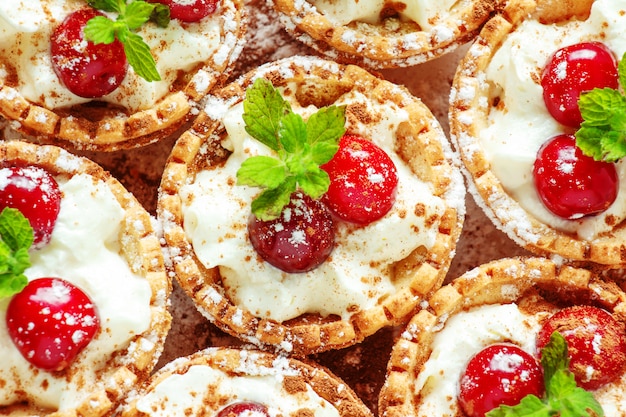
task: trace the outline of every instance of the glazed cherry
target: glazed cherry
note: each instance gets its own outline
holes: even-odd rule
[[[55,72],[64,85],[74,94],[86,98],[99,98],[114,91],[122,82],[127,72],[128,65],[123,46],[117,39],[109,44],[95,44],[84,39],[83,30],[88,21],[95,17],[104,15],[94,9],[81,9],[70,14],[53,32],[51,36],[51,49],[52,65]]]
[[[617,62],[611,51],[604,44],[597,42],[585,42],[561,48],[552,55],[544,69],[541,81],[543,92],[544,101],[549,112],[558,122],[564,125],[576,128],[583,122],[578,104],[581,93],[597,88],[618,88],[618,81]]]
[[[229,405],[219,411],[216,417],[269,417],[268,409],[265,405],[254,402],[237,402]]]
[[[262,221],[252,215],[248,224],[249,237],[254,248],[263,259],[272,265],[286,272],[292,273],[305,272],[315,268],[325,261],[330,254],[334,246],[335,231],[331,214],[319,200],[314,200],[300,192],[296,192],[291,195],[291,201],[283,210],[279,218],[269,221]]]
[[[48,243],[59,213],[61,200],[61,194],[57,181],[45,170],[35,166],[27,166],[25,167],[7,167],[0,169],[0,211],[6,207],[18,209],[29,221],[34,233],[34,244],[39,247]]]
[[[390,210],[394,203],[398,179],[397,171],[393,162],[386,152],[372,142],[359,136],[347,134],[341,138],[338,151],[330,161],[322,166],[329,176],[331,181],[330,186],[322,200],[335,215],[343,220],[362,225],[371,223],[381,218]]]
[[[15,345],[25,359],[38,368],[48,371],[60,371],[69,366],[76,357],[89,343],[100,328],[100,322],[93,303],[82,290],[70,283],[59,278],[39,278],[29,282],[25,288],[10,300],[6,314],[6,322],[9,334]]]
[[[584,155],[576,145],[574,135],[563,134],[550,139],[541,147],[534,163],[533,173],[535,187],[544,205],[554,214],[565,219],[576,219],[584,216],[597,214],[605,210],[616,200],[619,183],[617,172],[614,164],[600,161],[596,161],[592,158]]]
[[[486,347],[471,358],[460,380],[459,404],[468,417],[482,417],[489,411],[502,405],[516,406],[525,396],[533,394],[540,398],[544,395],[544,387],[543,370],[536,358],[516,345],[508,343],[497,343]]]
[[[196,22],[213,13],[214,13],[217,7],[217,0],[149,0],[153,3],[159,3],[167,5],[170,10],[170,17],[184,22],[191,23]]]
[[[567,341],[570,360],[570,368],[580,386],[589,390],[594,390],[621,377],[626,368],[626,339],[624,325],[619,322],[607,311],[591,306],[571,306],[563,309],[551,316],[544,324],[538,335],[537,342],[538,349],[543,348],[549,341],[551,334],[557,330]]]

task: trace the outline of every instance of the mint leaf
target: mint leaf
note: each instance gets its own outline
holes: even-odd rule
[[[149,3],[143,0],[133,0],[128,4],[123,0],[87,0],[88,4],[97,9],[112,13],[118,13],[118,18],[114,21],[102,16],[95,17],[88,21],[84,31],[85,39],[96,44],[102,43],[106,44],[111,43],[118,39],[123,45],[125,54],[129,64],[138,75],[149,82],[161,80],[149,46],[140,35],[133,32],[152,19],[160,27],[166,27],[169,23],[170,16],[168,7],[159,3]]]
[[[544,370],[544,377],[546,389],[545,398],[541,399],[533,395],[525,396],[520,403],[514,406],[501,406],[487,413],[486,417],[548,417],[552,416],[567,417],[603,417],[604,413],[601,406],[593,396],[593,394],[577,386],[574,375],[569,371],[569,361],[567,343],[561,334],[554,332],[551,336],[549,343],[541,351],[541,363]]]
[[[243,116],[246,132],[274,151],[277,157],[257,156],[248,158],[242,165],[237,173],[237,180],[239,185],[257,186],[266,188],[252,203],[252,211],[260,220],[272,220],[279,216],[284,206],[288,204],[290,196],[298,187],[306,194],[315,199],[324,194],[328,189],[330,181],[327,173],[321,169],[320,165],[329,161],[337,151],[339,141],[345,132],[345,107],[332,106],[320,109],[305,121],[301,116],[293,112],[290,105],[267,79],[258,78],[248,89],[243,103],[244,111]],[[272,158],[277,162],[269,162]]]
[[[287,176],[287,171],[284,163],[278,159],[267,156],[260,156],[246,159],[242,164],[237,175],[239,185],[243,185],[265,187],[272,189],[278,187],[284,181]]]
[[[556,373],[561,370],[567,370],[569,366],[569,362],[567,342],[560,334],[555,332],[551,335],[549,343],[544,348],[541,353],[541,363],[544,370],[544,378],[545,386],[549,389],[551,380]]]
[[[245,123],[245,129],[248,134],[273,150],[278,151],[279,147],[277,134],[280,122],[283,116],[292,112],[290,104],[284,100],[279,91],[275,89],[271,83],[265,79],[259,78],[253,84],[246,92],[246,98],[243,104],[244,108],[243,119]]]
[[[273,189],[267,189],[260,194],[252,203],[251,208],[252,213],[260,220],[271,220],[279,217],[284,207],[289,203],[291,194],[296,190],[296,182],[294,177],[289,177],[277,187]]]
[[[328,190],[330,183],[330,179],[327,173],[321,169],[309,170],[298,177],[298,183],[303,192],[315,199],[319,198]]]
[[[345,131],[345,107],[331,106],[332,107],[323,108],[311,116],[307,124],[307,141],[312,147],[311,152],[315,161],[320,165],[324,164],[330,160],[338,150],[338,143],[336,138],[342,136]]]
[[[24,217],[20,211],[10,208],[4,208],[0,215],[0,298],[8,297],[22,290],[27,285],[27,278],[23,273],[30,265],[30,261],[28,251],[34,240],[33,230],[28,220]]]
[[[486,415],[486,417],[550,417],[555,415],[544,403],[541,399],[533,395],[528,395],[521,400],[520,404],[513,406],[502,406],[490,411]]]
[[[119,0],[87,0],[87,3],[93,8],[107,12],[112,12],[119,13],[122,11],[121,8],[124,3]]]
[[[105,44],[109,44],[115,41],[117,28],[114,22],[103,16],[98,16],[91,19],[87,24],[84,29],[85,38],[88,39],[97,44],[103,43]]]
[[[614,162],[626,156],[626,98],[620,91],[609,88],[596,88],[581,95],[578,102],[583,121],[576,135],[576,143],[584,154],[600,161]],[[618,65],[618,72],[621,85],[626,87],[626,72],[625,53]]]
[[[149,82],[162,80],[156,67],[156,64],[152,55],[149,47],[140,36],[130,31],[125,38],[125,42],[123,42],[124,50],[128,60],[129,65],[134,69],[137,74]]]
[[[150,21],[154,22],[158,27],[165,28],[168,26],[171,18],[170,11],[169,7],[163,4],[159,3],[154,3],[155,6],[150,17]]]
[[[301,116],[295,113],[287,113],[281,120],[279,124],[278,134],[279,142],[281,149],[290,154],[300,154],[304,151],[307,143],[301,139],[307,137],[307,125],[304,121]]]

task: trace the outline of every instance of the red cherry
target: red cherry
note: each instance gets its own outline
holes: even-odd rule
[[[543,92],[544,101],[550,114],[560,123],[568,126],[577,128],[583,122],[578,105],[578,100],[581,93],[597,88],[610,88],[617,89],[619,84],[616,60],[610,50],[600,42],[585,42],[561,48],[552,55],[544,69],[541,81]]]
[[[167,5],[170,9],[170,17],[173,19],[177,19],[183,22],[191,23],[196,22],[213,13],[214,13],[217,7],[217,0],[149,0],[153,3],[159,3]]]
[[[575,219],[588,215],[597,214],[605,210],[615,201],[618,191],[618,175],[614,164],[598,161],[584,155],[576,145],[574,136],[563,134],[550,139],[541,147],[535,160],[533,172],[535,186],[541,199],[546,207],[554,214],[566,219]]]
[[[292,273],[305,272],[317,267],[327,259],[333,249],[335,233],[331,214],[321,202],[313,199],[300,192],[296,192],[291,195],[291,201],[283,210],[279,218],[269,221],[262,221],[252,215],[248,225],[249,237],[254,248],[263,259],[272,265],[286,272]]]
[[[541,398],[544,392],[543,370],[538,361],[530,354],[515,345],[508,343],[497,343],[486,347],[471,358],[460,380],[459,405],[469,417],[482,417],[489,411],[502,405],[516,406],[526,395],[533,394]]]
[[[543,348],[549,341],[551,334],[556,331],[560,333],[568,343],[568,352],[570,359],[570,368],[580,386],[589,390],[594,390],[621,377],[626,368],[626,339],[624,325],[619,322],[607,311],[591,306],[571,306],[563,309],[551,316],[544,324],[538,335],[537,342],[538,349]]]
[[[346,221],[363,225],[371,223],[383,217],[393,206],[395,199],[395,192],[398,182],[397,170],[391,158],[380,148],[372,142],[356,135],[344,135],[340,141],[338,151],[330,161],[321,167],[330,175],[331,184],[322,200],[336,216]]]
[[[262,417],[262,416],[269,417],[268,409],[265,405],[254,402],[237,402],[229,405],[219,411],[216,417]]]
[[[9,334],[15,345],[25,359],[38,368],[49,371],[59,371],[68,367],[82,349],[87,346],[99,329],[100,323],[92,301],[82,290],[70,283],[59,278],[40,278],[29,282],[25,288],[11,299],[6,312],[6,321]]]
[[[0,169],[0,211],[6,207],[18,209],[29,221],[34,232],[34,245],[41,246],[48,243],[59,213],[61,200],[61,193],[55,179],[44,169],[34,166],[25,167],[7,167]]]
[[[72,13],[56,28],[51,36],[51,47],[52,65],[55,72],[64,85],[73,93],[81,97],[90,98],[99,98],[114,91],[122,82],[128,69],[128,64],[122,43],[117,40],[109,44],[95,44],[84,39],[83,29],[89,20],[95,17],[104,15],[94,9],[81,9]]]

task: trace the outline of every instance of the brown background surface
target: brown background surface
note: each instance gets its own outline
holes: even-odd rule
[[[387,358],[398,329],[383,329],[360,344],[346,349],[315,355],[312,359],[327,367],[349,384],[372,410],[376,412],[378,391],[384,379]],[[175,137],[138,149],[108,153],[81,152],[107,169],[131,191],[152,215],[156,214],[157,193],[163,167],[176,138]],[[429,107],[447,133],[448,129],[447,109],[449,93],[456,66],[467,47],[461,47],[456,51],[437,59],[414,67],[380,71],[380,75],[388,80],[405,86]],[[264,0],[246,0],[249,7],[249,26],[246,45],[234,70],[232,78],[265,62],[296,54],[313,54],[313,52],[292,39],[283,31],[274,15],[267,7]],[[457,246],[457,253],[449,272],[449,280],[486,261],[526,253],[497,230],[468,195],[467,212],[463,233]],[[237,340],[223,333],[201,316],[181,289],[175,283],[171,310],[174,320],[159,367],[173,359],[210,346],[239,345]]]

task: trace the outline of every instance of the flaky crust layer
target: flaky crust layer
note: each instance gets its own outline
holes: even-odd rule
[[[342,66],[322,59],[298,57],[264,65],[216,93],[221,100],[232,105],[242,101],[247,87],[259,76],[269,79],[276,86],[289,84],[300,90],[297,95],[301,105],[313,104],[319,107],[333,104],[335,98],[354,88],[372,100],[391,101],[409,113],[411,122],[402,124],[397,133],[397,152],[420,179],[431,184],[435,195],[443,198],[447,205],[439,226],[434,246],[428,250],[419,249],[395,264],[393,273],[399,285],[398,291],[369,309],[356,308],[349,320],[309,314],[283,323],[259,317],[233,303],[225,294],[218,268],[206,270],[197,258],[183,226],[182,202],[178,190],[184,185],[193,181],[195,176],[204,166],[219,163],[228,153],[220,146],[220,136],[224,134],[222,122],[211,119],[206,113],[200,115],[192,129],[183,134],[172,151],[166,166],[161,185],[158,206],[158,216],[164,224],[165,241],[172,252],[172,266],[179,283],[193,299],[201,312],[223,330],[244,340],[263,346],[297,355],[301,355],[344,347],[361,341],[381,328],[400,322],[415,309],[422,298],[442,284],[461,230],[464,213],[464,188],[461,177],[455,170],[441,129],[429,110],[417,99],[411,96],[402,88],[375,77],[357,66]],[[348,107],[347,118],[359,116]]]
[[[604,280],[590,270],[559,264],[544,258],[523,257],[497,260],[480,266],[455,279],[449,284],[442,287],[429,298],[427,307],[412,317],[401,336],[395,343],[388,363],[386,380],[379,395],[379,410],[381,417],[395,417],[415,415],[419,402],[419,392],[415,392],[415,380],[432,352],[431,344],[436,334],[444,327],[447,320],[458,312],[483,305],[516,303],[526,297],[531,300],[536,294],[540,294],[539,299],[560,305],[593,304],[612,312],[614,317],[622,323],[626,322],[626,294],[614,281]],[[532,311],[534,307],[532,302],[524,307]]]
[[[570,260],[608,265],[623,264],[626,260],[626,227],[623,223],[614,226],[613,230],[603,234],[592,240],[584,240],[539,221],[527,211],[505,191],[500,180],[494,174],[485,152],[480,143],[481,131],[485,126],[492,104],[484,105],[491,102],[489,83],[484,81],[485,70],[494,54],[508,34],[514,31],[521,18],[530,17],[546,23],[557,23],[574,17],[585,18],[593,1],[581,1],[573,5],[569,2],[537,1],[521,0],[517,2],[510,1],[509,7],[486,23],[480,34],[460,63],[453,82],[449,113],[451,136],[466,168],[464,172],[468,178],[468,188],[476,202],[495,225],[521,246],[538,255],[558,255]]]
[[[230,348],[208,348],[186,357],[179,358],[161,368],[152,378],[129,397],[129,401],[122,411],[122,417],[141,417],[147,415],[135,408],[138,400],[155,389],[162,381],[171,376],[185,374],[191,366],[207,366],[234,376],[276,375],[282,382],[288,392],[296,394],[309,386],[315,393],[335,407],[341,417],[372,417],[372,413],[349,387],[329,370],[311,361],[282,357],[267,352]],[[237,397],[225,398],[216,396],[197,398],[205,404],[214,404],[219,408],[237,401]],[[206,386],[216,385],[215,381],[208,380],[204,382]],[[302,415],[308,415],[305,409]]]
[[[460,2],[451,9],[449,15],[444,18],[438,17],[440,21],[431,29],[423,29],[414,21],[404,21],[396,16],[387,17],[377,24],[354,22],[344,26],[339,26],[307,1],[285,0],[269,0],[279,15],[281,22],[292,36],[331,59],[344,63],[354,63],[377,69],[412,66],[429,60],[451,51],[474,37],[482,24],[486,21],[496,5],[494,1],[477,0]]]
[[[7,119],[11,128],[27,136],[30,140],[82,150],[109,151],[139,147],[158,141],[177,131],[196,114],[199,101],[212,89],[223,84],[226,80],[243,47],[246,28],[243,0],[221,0],[217,11],[223,13],[220,17],[221,45],[209,61],[187,73],[181,73],[169,92],[152,107],[132,112],[120,107],[102,103],[96,101],[70,108],[49,109],[28,100],[20,94],[16,87],[16,82],[9,76],[0,77],[0,115]]]
[[[76,409],[59,411],[51,410],[42,410],[26,405],[16,405],[12,407],[0,407],[0,415],[18,416],[22,415],[59,417],[90,416],[98,417],[111,415],[117,405],[134,385],[149,377],[164,347],[165,339],[170,328],[171,316],[167,309],[171,283],[166,273],[163,256],[159,240],[155,232],[150,216],[135,198],[117,180],[95,163],[85,158],[76,156],[60,148],[50,145],[40,145],[19,141],[0,141],[0,167],[16,165],[42,167],[55,176],[71,176],[79,174],[86,174],[105,183],[113,193],[125,212],[120,239],[122,250],[121,256],[125,257],[133,272],[144,277],[151,287],[151,323],[147,331],[134,337],[128,346],[123,346],[109,359],[100,372],[97,386],[84,387],[93,393]]]

